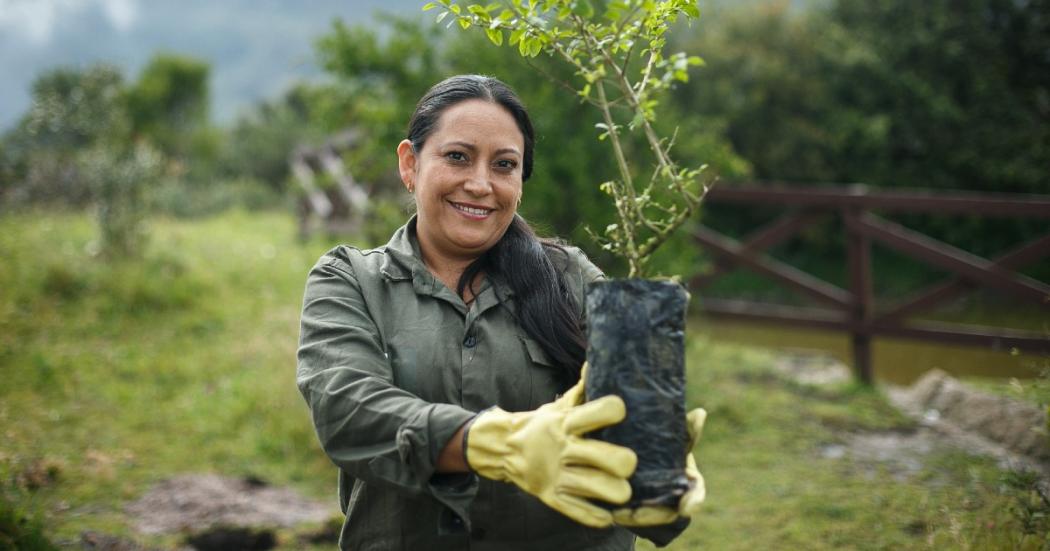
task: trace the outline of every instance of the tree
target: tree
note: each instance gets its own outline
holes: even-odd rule
[[[85,69],[59,68],[43,73],[32,84],[32,105],[15,128],[4,137],[2,162],[6,181],[4,199],[17,202],[36,201],[57,201],[72,204],[84,204],[91,199],[91,188],[79,175],[75,162],[77,152],[98,142],[118,143],[128,135],[128,124],[123,101],[123,78],[118,69],[103,63]]]
[[[603,121],[597,124],[600,140],[608,139],[620,178],[604,182],[598,187],[612,197],[618,221],[606,226],[603,237],[591,232],[604,248],[627,261],[629,277],[643,277],[649,273],[649,261],[656,250],[694,214],[707,188],[699,177],[708,166],[682,167],[671,157],[676,134],[661,136],[656,131],[656,110],[660,95],[675,83],[688,81],[688,66],[703,64],[701,58],[680,52],[665,56],[666,32],[678,18],[699,18],[699,11],[693,0],[621,1],[600,5],[598,12],[589,0],[558,0],[462,5],[448,0],[429,3],[423,9],[442,8],[437,21],[448,17],[463,28],[481,28],[492,42],[502,46],[505,34],[523,57],[535,57],[542,51],[570,65],[579,79],[576,95],[599,110]],[[646,177],[628,161],[621,135],[636,130],[643,136],[656,166],[644,184],[639,181]]]
[[[158,146],[164,153],[174,157],[184,157],[189,155],[195,133],[206,126],[208,119],[208,82],[210,70],[208,63],[191,58],[170,54],[156,54],[143,70],[138,79],[126,92],[127,107],[134,135],[140,139],[147,139]]]

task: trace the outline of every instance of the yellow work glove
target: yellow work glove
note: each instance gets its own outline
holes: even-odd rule
[[[706,496],[705,482],[699,470],[692,451],[700,436],[706,417],[706,411],[700,407],[687,413],[687,429],[691,438],[686,459],[685,474],[691,483],[691,489],[679,499],[678,509],[667,507],[642,507],[634,509],[618,509],[613,511],[614,522],[619,525],[638,527],[664,525],[675,521],[679,516],[688,517],[697,512]],[[585,391],[584,384],[588,367],[586,361],[582,367],[580,380],[564,394],[548,406],[566,409],[585,403]]]
[[[707,415],[705,409],[697,408],[687,413],[687,426],[690,437],[689,451],[686,458],[685,474],[691,484],[691,488],[680,498],[677,509],[668,507],[645,506],[634,509],[619,509],[612,511],[615,523],[624,526],[638,527],[664,525],[675,521],[679,517],[689,517],[698,511],[707,494],[704,480],[697,467],[696,461],[692,451],[701,433]]]
[[[598,528],[608,526],[613,522],[612,513],[588,501],[590,498],[617,504],[626,503],[632,491],[627,480],[637,466],[637,456],[628,448],[580,436],[586,433],[622,421],[626,414],[623,400],[616,396],[608,396],[579,406],[565,407],[557,401],[533,411],[510,413],[495,407],[479,414],[466,430],[464,451],[467,464],[478,474],[487,478],[513,483],[554,509],[582,524]]]

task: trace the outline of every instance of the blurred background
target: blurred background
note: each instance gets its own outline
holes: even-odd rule
[[[274,520],[273,546],[331,548],[329,515],[337,517],[333,468],[319,450],[293,381],[298,314],[306,271],[335,243],[381,246],[412,211],[397,175],[395,151],[415,102],[430,85],[451,74],[474,72],[496,76],[519,91],[539,131],[535,167],[520,210],[542,232],[578,244],[611,275],[625,270],[590,241],[584,227],[604,228],[615,216],[598,184],[616,176],[606,144],[596,139],[598,116],[559,85],[573,73],[545,56],[523,61],[514,48],[494,46],[483,36],[440,25],[414,1],[277,1],[0,0],[0,497],[0,549],[137,545],[166,548],[185,544],[211,513],[161,529],[136,512],[152,487],[181,473],[211,473],[297,491],[328,508],[317,517]],[[915,190],[1050,195],[1050,4],[1044,0],[887,1],[836,0],[756,1],[700,0],[701,21],[672,30],[668,47],[706,60],[659,105],[657,123],[667,136],[677,130],[675,153],[683,165],[708,163],[720,187],[755,185],[836,190],[860,182],[873,191]],[[844,380],[813,390],[776,371],[786,357],[818,358],[820,366],[853,362],[847,334],[714,320],[698,314],[690,323],[690,399],[710,410],[710,509],[676,548],[828,547],[1041,548],[1050,504],[1032,479],[1003,479],[1004,463],[956,446],[923,458],[916,469],[893,467],[907,450],[888,449],[889,463],[852,462],[846,435],[866,430],[915,435],[921,425],[888,405],[884,385],[910,383],[937,367],[989,392],[1046,411],[1048,358],[1039,351],[874,339],[875,388]],[[1047,233],[1047,218],[906,213],[893,220],[977,256],[992,257]],[[1046,305],[978,288],[925,314],[928,319],[1049,332]],[[770,249],[773,257],[842,287],[849,287],[842,223],[829,219]],[[878,246],[871,251],[875,301],[905,297],[950,275]],[[807,304],[796,292],[742,269],[730,270],[693,299],[740,298],[792,305]],[[783,209],[710,203],[697,221],[737,240],[776,218]],[[688,279],[711,271],[716,262],[682,232],[658,254],[658,271]],[[1050,260],[1045,256],[1018,269],[1036,281],[1050,282]],[[628,136],[628,153],[646,148],[639,136]],[[733,486],[751,468],[751,484]]]

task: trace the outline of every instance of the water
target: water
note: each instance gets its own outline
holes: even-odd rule
[[[1009,350],[996,350],[975,346],[964,346],[903,339],[873,338],[873,355],[874,373],[877,380],[895,384],[909,384],[931,369],[938,368],[958,377],[1032,378],[1039,375],[1041,370],[1050,368],[1050,357],[1044,355],[1024,354]],[[777,324],[744,323],[693,317],[689,320],[691,328],[707,335],[716,342],[730,342],[738,344],[791,351],[810,350],[831,355],[847,365],[852,365],[852,355],[847,334],[820,330],[794,328]]]

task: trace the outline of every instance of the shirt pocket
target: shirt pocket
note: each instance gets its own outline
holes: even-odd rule
[[[524,335],[518,335],[525,350],[529,365],[528,373],[529,389],[529,399],[526,409],[534,409],[555,399],[558,393],[562,391],[560,374],[561,368],[555,365],[538,341]]]

